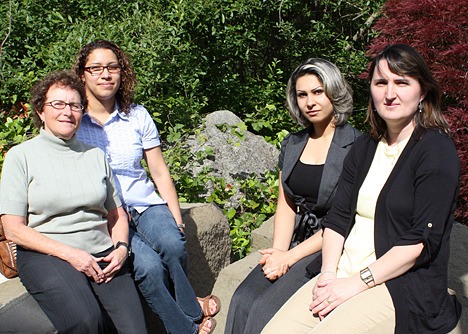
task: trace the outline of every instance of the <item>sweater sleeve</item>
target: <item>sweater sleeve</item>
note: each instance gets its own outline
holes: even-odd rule
[[[427,137],[422,139],[419,150],[415,150],[411,164],[411,169],[414,174],[414,203],[412,217],[411,228],[396,241],[396,245],[410,245],[423,242],[424,248],[416,264],[416,267],[428,262],[438,250],[441,243],[444,239],[448,225],[452,223],[458,194],[460,166],[458,156],[454,145],[447,135],[435,132],[427,133]]]
[[[107,211],[110,211],[122,206],[122,202],[121,202],[118,190],[116,186],[114,176],[111,168],[106,158],[103,156],[104,163],[106,171],[107,176],[106,183],[107,197],[104,205]]]
[[[1,200],[1,214],[8,214],[27,217],[28,213],[28,179],[26,165],[27,165],[25,157],[21,153],[15,146],[7,154],[4,161],[2,169],[0,202]]]

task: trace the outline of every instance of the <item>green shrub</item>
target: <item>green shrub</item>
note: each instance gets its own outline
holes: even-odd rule
[[[85,1],[76,0],[60,1],[8,0],[0,3],[0,125],[2,153],[15,144],[24,140],[34,133],[22,107],[29,99],[29,90],[36,80],[52,70],[70,68],[79,49],[88,42],[100,38],[113,40],[130,54],[140,83],[137,88],[136,101],[146,106],[156,123],[164,141],[165,155],[182,202],[212,201],[225,210],[230,220],[235,257],[241,257],[248,251],[250,243],[250,231],[274,213],[276,174],[238,180],[244,195],[241,205],[237,208],[224,207],[230,193],[228,183],[212,176],[207,168],[194,175],[192,169],[193,161],[201,161],[213,152],[209,151],[189,153],[183,143],[189,135],[196,135],[204,115],[217,110],[226,109],[236,113],[252,131],[263,136],[278,147],[285,134],[296,129],[284,106],[284,92],[287,79],[292,70],[308,57],[323,57],[337,64],[353,86],[356,112],[351,122],[362,130],[364,112],[367,101],[367,88],[356,78],[366,67],[365,46],[374,35],[371,26],[384,0],[371,1],[365,0],[340,1],[330,0],[293,0],[287,1],[261,0],[158,0],[136,1],[107,0]],[[206,183],[212,184],[214,190],[208,197],[204,196]]]

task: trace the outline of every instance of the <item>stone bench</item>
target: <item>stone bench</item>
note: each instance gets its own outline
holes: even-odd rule
[[[197,295],[204,296],[210,293],[214,285],[219,272],[230,263],[231,243],[229,232],[229,225],[221,210],[212,204],[181,204],[183,220],[186,225],[187,248],[189,260],[188,265],[188,276]],[[56,330],[42,311],[37,303],[27,292],[18,278],[4,281],[0,285],[0,333],[22,333],[35,334],[56,333]],[[145,313],[150,333],[165,333],[158,318],[151,313],[145,304]]]
[[[232,295],[237,287],[245,278],[252,269],[257,265],[260,255],[257,250],[270,247],[272,242],[273,230],[273,217],[267,221],[259,228],[252,233],[252,252],[243,259],[232,264],[223,269],[220,273],[213,289],[213,294],[219,296],[223,306],[220,312],[216,317],[217,323],[216,333],[223,333],[225,326],[228,308]],[[449,265],[449,287],[456,292],[458,299],[463,307],[462,317],[458,327],[462,328],[452,332],[456,334],[468,333],[468,262],[467,258],[468,254],[468,227],[455,222],[451,237],[451,255]]]

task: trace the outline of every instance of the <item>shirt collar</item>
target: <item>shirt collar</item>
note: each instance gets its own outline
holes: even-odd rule
[[[123,112],[120,112],[120,107],[117,101],[116,101],[114,105],[114,110],[112,114],[111,115],[110,119],[111,119],[117,116],[123,120],[128,121],[129,119],[127,114]]]
[[[110,115],[110,116],[104,125],[118,119],[117,118],[123,119],[121,120],[125,121],[129,121],[129,119],[128,115],[123,112],[120,112],[120,107],[118,103],[119,102],[115,102],[113,111]],[[87,117],[91,122],[100,126],[102,125],[92,118],[89,113],[85,113],[82,117]]]

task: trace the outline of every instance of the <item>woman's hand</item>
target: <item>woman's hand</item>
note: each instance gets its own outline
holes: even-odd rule
[[[328,284],[337,279],[337,277],[336,273],[329,271],[331,272],[324,272],[319,274],[316,284],[313,289],[313,300],[314,300],[323,293],[322,291]]]
[[[103,262],[108,262],[108,264],[103,271],[104,277],[104,283],[108,283],[117,273],[122,267],[126,260],[128,256],[128,251],[126,247],[120,247],[115,249],[108,255],[100,260]]]
[[[274,248],[263,249],[258,251],[263,255],[259,262],[263,267],[262,269],[266,278],[270,280],[275,280],[284,275],[289,269],[292,264],[292,256],[288,251],[284,251]]]
[[[313,314],[318,314],[320,320],[323,320],[325,316],[338,306],[347,300],[361,292],[368,289],[367,285],[361,280],[358,274],[348,278],[337,278],[336,279],[336,274],[325,274],[324,272],[319,278],[316,285],[313,290],[313,301],[310,305],[310,309]],[[334,279],[329,276],[335,275]],[[328,278],[324,276],[328,275]]]
[[[94,257],[90,254],[85,251],[76,248],[72,248],[67,254],[66,261],[71,265],[77,270],[84,273],[87,276],[93,279],[96,283],[100,283],[104,282],[105,276],[104,272],[100,267],[98,262],[104,259]]]

